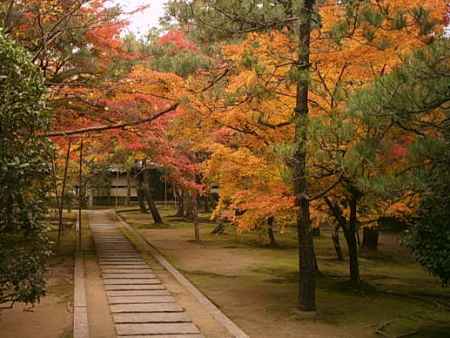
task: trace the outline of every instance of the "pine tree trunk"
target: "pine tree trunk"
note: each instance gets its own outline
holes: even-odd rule
[[[149,171],[144,169],[142,175],[143,173],[143,190],[144,196],[151,214],[156,225],[157,224],[163,224],[163,221],[158,210],[154,201],[153,198],[150,187],[150,182]]]
[[[298,62],[297,69],[302,75],[298,81],[297,85],[296,106],[294,110],[295,118],[295,129],[294,150],[293,167],[294,171],[293,186],[296,198],[296,203],[299,208],[297,215],[298,248],[299,262],[299,306],[302,311],[314,311],[316,307],[315,296],[315,257],[308,196],[307,167],[306,169],[307,155],[307,149],[308,103],[309,83],[308,78],[305,73],[309,71],[310,63],[310,42],[312,14],[315,0],[304,0],[299,9],[299,41]]]

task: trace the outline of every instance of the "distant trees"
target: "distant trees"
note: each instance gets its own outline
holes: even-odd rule
[[[30,55],[22,48],[7,38],[0,29],[0,196],[0,304],[17,302],[36,303],[45,292],[46,283],[44,278],[46,259],[49,255],[48,241],[46,237],[46,226],[43,220],[46,210],[46,197],[50,183],[49,177],[50,171],[49,160],[50,146],[47,140],[38,134],[48,128],[50,117],[45,107],[45,91],[44,80],[38,68],[33,65]]]

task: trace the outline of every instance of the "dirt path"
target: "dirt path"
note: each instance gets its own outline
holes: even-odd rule
[[[90,226],[95,243],[98,260],[101,270],[102,278],[110,311],[112,315],[115,329],[119,337],[126,336],[142,336],[151,335],[155,338],[171,335],[182,338],[197,338],[204,337],[197,326],[193,324],[185,310],[180,306],[161,281],[154,273],[152,269],[120,231],[111,219],[111,215],[106,211],[98,212],[90,213]]]

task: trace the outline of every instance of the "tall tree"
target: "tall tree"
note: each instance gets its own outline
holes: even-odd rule
[[[275,28],[281,28],[294,29],[293,21],[297,23],[298,54],[296,62],[297,71],[301,74],[298,79],[297,84],[296,105],[294,111],[295,117],[294,154],[292,160],[294,173],[293,180],[296,202],[298,208],[297,223],[299,246],[299,307],[306,311],[315,311],[315,279],[314,250],[308,198],[308,191],[306,167],[307,155],[307,136],[308,102],[309,85],[308,76],[310,65],[309,59],[310,53],[310,39],[313,27],[312,22],[315,1],[306,0],[296,4],[291,1],[272,3],[262,2],[257,5],[251,1],[180,1],[169,2],[169,13],[178,17],[181,22],[189,26],[193,23],[200,27],[204,41],[211,37],[219,39],[228,38],[241,35],[253,31],[265,31]]]

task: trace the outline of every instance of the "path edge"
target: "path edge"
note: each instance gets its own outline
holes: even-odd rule
[[[86,290],[85,279],[85,275],[84,254],[82,249],[77,241],[76,247],[74,269],[74,291],[73,314],[73,338],[89,338],[90,336],[89,332]],[[78,228],[79,220],[77,215],[77,226]]]
[[[115,214],[123,226],[141,239],[149,246],[151,255],[184,287],[185,287],[200,304],[204,305],[208,313],[217,321],[235,338],[250,338],[243,330],[228,317],[215,305],[195,286],[164,257],[157,248],[138,231],[128,224],[122,216],[115,210]]]

